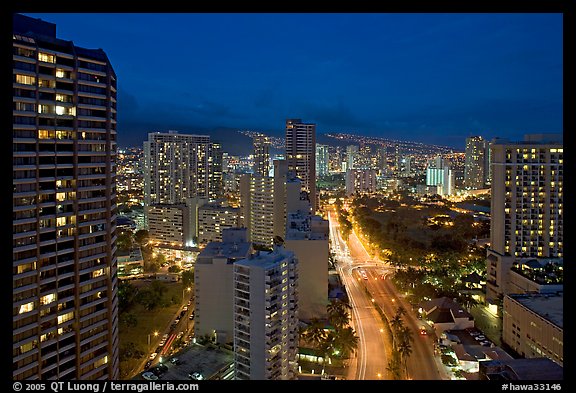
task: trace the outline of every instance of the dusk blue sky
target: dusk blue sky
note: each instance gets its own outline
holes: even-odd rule
[[[58,37],[87,48],[102,48],[109,57],[118,77],[118,140],[120,146],[140,145],[148,132],[173,129],[188,133],[219,127],[256,130],[283,136],[285,118],[298,118],[317,124],[317,133],[345,132],[445,145],[463,149],[466,136],[522,138],[525,133],[562,132],[563,62],[562,14],[183,14],[49,14],[25,13],[56,24]]]

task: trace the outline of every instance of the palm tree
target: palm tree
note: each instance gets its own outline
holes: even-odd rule
[[[322,356],[323,360],[323,367],[327,358],[334,352],[335,348],[336,339],[336,335],[334,331],[330,331],[326,333],[322,341],[319,345],[319,350]]]
[[[335,331],[335,340],[334,347],[340,351],[340,357],[347,358],[350,354],[350,353],[355,351],[358,346],[359,338],[356,334],[353,328],[348,326],[344,328],[340,328]]]
[[[394,380],[399,380],[401,377],[400,362],[396,353],[397,352],[395,352],[389,362],[387,367],[387,371],[391,373]]]
[[[398,351],[401,356],[401,360],[404,367],[405,374],[407,375],[407,358],[411,355],[412,351],[412,346],[411,344],[413,340],[412,332],[409,328],[405,327],[399,332],[400,339],[398,346]]]
[[[323,323],[319,319],[315,318],[311,320],[311,324],[304,329],[303,334],[303,338],[311,344],[316,348],[320,347],[325,339],[326,334]]]
[[[341,301],[337,300],[335,301],[331,301],[327,306],[328,318],[335,328],[347,326],[349,322],[350,317],[346,308],[350,306]]]
[[[397,344],[396,344],[398,333],[403,327],[404,329],[404,323],[399,313],[395,313],[397,314],[390,320],[390,324],[394,332],[393,335],[393,345],[396,350],[396,348]]]

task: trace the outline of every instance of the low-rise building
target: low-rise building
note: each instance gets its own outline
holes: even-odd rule
[[[485,361],[480,363],[480,379],[487,380],[494,380],[498,381],[507,380],[523,381],[530,380],[554,380],[559,381],[563,380],[563,368],[554,362],[547,358],[533,358],[529,359],[522,359],[500,360]]]
[[[441,297],[425,302],[420,306],[425,319],[435,330],[437,336],[440,336],[443,331],[450,330],[459,330],[474,327],[474,319],[472,315],[451,299],[446,297]]]
[[[502,337],[504,342],[520,355],[529,358],[546,357],[563,366],[563,294],[515,294],[511,294],[504,297],[503,308],[503,326]]]

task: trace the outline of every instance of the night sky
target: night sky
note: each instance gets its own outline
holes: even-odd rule
[[[465,137],[473,135],[521,139],[524,133],[562,132],[563,62],[562,14],[198,14],[26,14],[56,24],[58,37],[87,48],[102,48],[109,57],[118,77],[118,140],[120,146],[141,145],[148,132],[174,129],[186,134],[220,127],[257,130],[281,137],[286,117],[317,123],[317,133],[345,132],[445,145],[463,149]]]

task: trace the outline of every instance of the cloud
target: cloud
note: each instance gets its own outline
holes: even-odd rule
[[[328,104],[322,104],[309,102],[299,105],[299,116],[305,119],[319,123],[321,126],[341,129],[344,128],[353,128],[357,129],[371,127],[372,125],[358,117],[349,106],[345,105],[341,100],[336,103]]]

